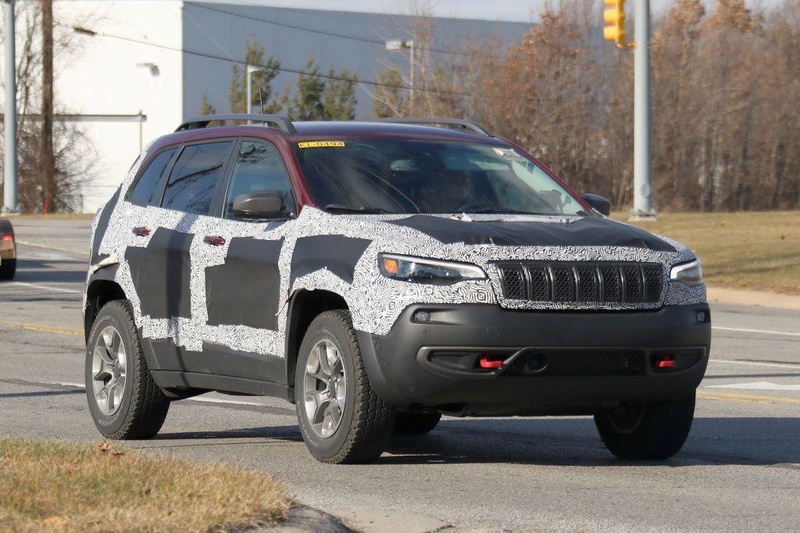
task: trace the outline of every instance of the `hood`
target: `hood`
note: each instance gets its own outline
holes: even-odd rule
[[[641,248],[659,252],[676,252],[676,248],[666,241],[648,232],[632,226],[605,218],[593,217],[511,217],[507,219],[498,219],[495,215],[490,219],[477,219],[445,217],[434,215],[413,215],[409,217],[386,222],[419,231],[445,244],[463,243],[469,245],[526,246],[602,246]]]

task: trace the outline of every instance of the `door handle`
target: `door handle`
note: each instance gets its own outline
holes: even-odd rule
[[[132,231],[135,235],[143,237],[149,236],[151,232],[151,230],[146,227],[141,226],[139,227],[133,227]]]
[[[210,245],[215,246],[224,246],[226,242],[226,239],[220,236],[207,236],[204,238],[204,242]]]

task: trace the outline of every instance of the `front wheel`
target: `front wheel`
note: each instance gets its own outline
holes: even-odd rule
[[[300,349],[295,376],[295,400],[298,422],[305,443],[314,457],[323,462],[340,464],[371,462],[380,456],[391,435],[394,419],[394,410],[390,405],[379,398],[371,387],[361,356],[349,312],[341,309],[320,314],[311,324],[305,335]]]
[[[130,304],[125,300],[114,300],[102,307],[92,327],[88,341],[85,365],[85,382],[89,409],[96,426],[103,436],[113,439],[144,439],[154,436],[160,429],[166,417],[170,402],[153,380],[150,374],[130,308]]]
[[[663,460],[671,457],[680,451],[688,436],[693,421],[695,404],[695,392],[688,396],[678,400],[662,402],[649,402],[625,404],[596,414],[594,418],[597,429],[608,450],[620,459],[635,460]]]

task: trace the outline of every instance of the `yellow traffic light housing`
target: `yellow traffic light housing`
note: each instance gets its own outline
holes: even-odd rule
[[[624,26],[626,17],[624,10],[625,0],[603,0],[607,7],[604,11],[604,20],[606,24],[604,28],[604,39],[615,42],[620,47],[626,46],[626,34]]]

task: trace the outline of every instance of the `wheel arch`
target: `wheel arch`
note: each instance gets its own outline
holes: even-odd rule
[[[285,344],[286,363],[285,367],[289,401],[294,403],[294,376],[300,347],[306,332],[315,318],[322,313],[330,310],[343,309],[348,309],[348,305],[342,296],[334,292],[323,290],[301,290],[294,294],[289,303],[288,315]]]
[[[118,299],[128,299],[122,287],[114,280],[114,275],[116,267],[100,270],[94,275],[90,279],[87,285],[85,306],[84,311],[84,327],[85,341],[88,341],[92,326],[101,308],[109,302]]]

